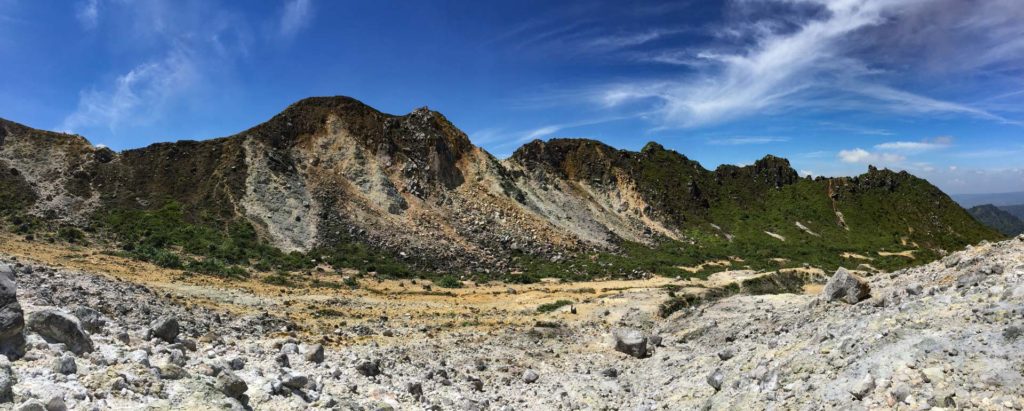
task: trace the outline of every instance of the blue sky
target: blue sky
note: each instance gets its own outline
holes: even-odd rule
[[[444,113],[476,143],[501,158],[533,138],[589,137],[626,149],[638,149],[653,139],[712,168],[722,163],[748,164],[768,153],[788,157],[798,171],[818,175],[861,174],[869,164],[912,171],[952,193],[1024,191],[1024,9],[1017,0],[759,0],[652,2],[590,1],[430,1],[416,2],[295,0],[230,2],[211,0],[95,0],[63,1],[0,0],[0,116],[38,128],[70,131],[119,150],[161,141],[210,138],[234,134],[271,117],[296,99],[317,95],[350,95],[386,112],[401,114],[424,105]]]

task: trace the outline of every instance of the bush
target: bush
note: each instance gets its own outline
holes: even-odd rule
[[[85,234],[80,230],[74,227],[66,226],[58,229],[57,237],[66,242],[71,243],[82,243],[85,239]]]
[[[554,311],[562,307],[573,304],[573,302],[568,300],[560,300],[550,303],[543,304],[537,307],[537,312],[544,313],[549,313]]]
[[[450,275],[446,275],[433,282],[438,286],[444,288],[462,288],[463,284],[460,280]]]

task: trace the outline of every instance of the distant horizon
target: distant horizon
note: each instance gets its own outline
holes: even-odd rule
[[[304,0],[242,4],[216,0],[146,1],[80,0],[59,5],[19,0],[0,1],[0,53],[16,57],[0,67],[0,116],[39,129],[72,131],[118,151],[176,139],[201,140],[229,136],[268,119],[293,102],[311,95],[350,95],[384,112],[405,113],[424,105],[443,113],[478,145],[501,158],[531,139],[588,138],[635,152],[652,140],[706,165],[749,164],[768,151],[788,159],[801,175],[857,175],[871,164],[924,177],[948,194],[1014,192],[1024,184],[1024,82],[1024,9],[1012,0],[965,3],[954,0],[924,0],[906,3],[877,0],[729,0],[705,2],[640,1],[625,7],[614,1],[527,1],[483,3],[449,0],[393,6]]]

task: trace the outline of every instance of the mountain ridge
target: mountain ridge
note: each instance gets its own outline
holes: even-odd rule
[[[161,249],[181,245],[153,239],[155,227],[131,227],[123,215],[140,213],[138,219],[165,209],[180,213],[181,225],[213,227],[227,233],[245,233],[232,241],[265,243],[285,253],[333,255],[365,248],[379,255],[370,263],[342,259],[363,269],[379,269],[384,260],[397,260],[396,266],[474,274],[526,272],[533,276],[571,272],[587,276],[656,272],[680,275],[679,266],[741,254],[759,256],[750,266],[764,267],[771,258],[794,261],[815,245],[823,245],[836,256],[815,255],[822,262],[839,265],[842,248],[860,252],[918,245],[921,254],[937,256],[952,248],[999,236],[979,225],[937,188],[907,173],[874,169],[857,177],[801,178],[785,158],[768,155],[749,166],[722,165],[711,171],[682,154],[651,141],[640,151],[621,150],[592,139],[556,139],[529,142],[501,161],[475,144],[440,113],[422,107],[402,116],[383,113],[350,97],[312,97],[296,102],[263,123],[228,137],[199,141],[184,140],[117,152],[93,146],[84,137],[36,130],[7,120],[0,122],[0,167],[10,169],[0,181],[0,199],[9,199],[6,213],[20,221],[32,217],[95,231],[125,248],[143,244]],[[261,256],[216,252],[230,263],[243,264]],[[294,269],[279,256],[266,265]],[[626,260],[604,255],[626,254]]]

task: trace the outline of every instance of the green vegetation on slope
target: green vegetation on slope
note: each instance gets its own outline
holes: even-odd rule
[[[245,266],[257,270],[286,272],[312,269],[322,262],[339,269],[350,268],[365,272],[374,272],[387,277],[410,277],[415,275],[409,267],[389,257],[370,250],[363,244],[356,242],[340,242],[305,253],[286,253],[262,241],[248,222],[236,221],[224,224],[209,219],[207,224],[192,223],[187,220],[181,205],[170,201],[162,207],[152,210],[119,210],[106,213],[97,219],[107,237],[119,243],[122,250],[121,254],[166,267],[229,277],[247,276]]]
[[[968,211],[973,217],[983,224],[994,229],[1007,236],[1013,236],[1024,233],[1024,221],[1011,213],[993,205],[987,204],[970,208]]]

